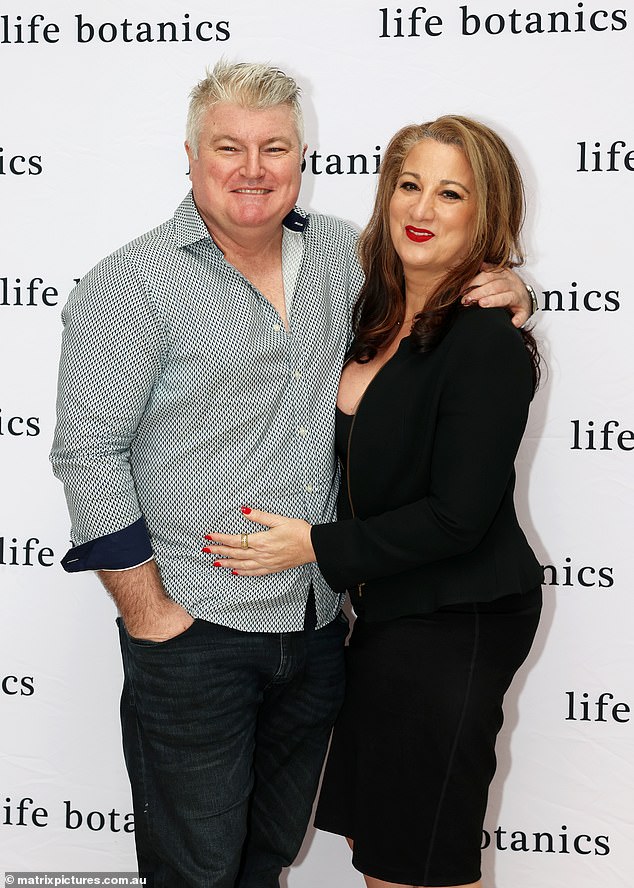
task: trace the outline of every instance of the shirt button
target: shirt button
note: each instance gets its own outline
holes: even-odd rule
[[[278,332],[282,329],[280,324],[279,323],[275,323],[272,328],[274,332]]]
[[[300,380],[302,378],[302,374],[299,370],[295,370],[293,374],[293,375],[296,380]]]
[[[305,437],[308,433],[308,429],[304,427],[299,427],[298,432],[300,436]]]
[[[306,492],[311,493],[313,492],[313,485],[309,483],[310,484],[306,484],[305,487]]]

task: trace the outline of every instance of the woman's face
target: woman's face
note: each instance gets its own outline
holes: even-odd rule
[[[438,282],[468,254],[476,212],[476,199],[473,173],[464,153],[457,147],[440,143],[432,139],[424,139],[416,144],[407,155],[390,202],[389,219],[392,242],[402,262],[407,283],[417,281],[424,285]]]

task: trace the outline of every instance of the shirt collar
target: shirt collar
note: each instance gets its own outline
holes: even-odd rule
[[[177,246],[184,247],[206,239],[210,237],[209,232],[198,211],[195,204],[191,189],[174,213],[174,229]],[[287,214],[282,223],[284,227],[291,231],[303,232],[308,224],[308,215],[297,206]]]
[[[184,247],[206,239],[210,237],[209,232],[198,211],[195,205],[191,189],[187,195],[175,211],[174,218],[174,230],[176,241],[178,247]]]
[[[290,211],[284,219],[282,224],[289,230],[303,232],[306,228],[308,224],[308,215],[297,206],[292,210]]]

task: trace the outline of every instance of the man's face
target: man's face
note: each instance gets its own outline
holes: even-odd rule
[[[190,146],[186,143],[194,199],[201,215],[212,235],[220,244],[228,238],[239,242],[252,233],[273,234],[296,203],[301,181],[301,164],[305,148],[300,147],[291,108],[285,104],[262,110],[248,110],[234,104],[222,103],[208,110],[200,133],[198,158],[194,157]]]

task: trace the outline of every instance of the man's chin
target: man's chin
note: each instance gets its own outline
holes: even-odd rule
[[[259,201],[254,201],[239,207],[234,216],[234,224],[250,228],[265,227],[275,224],[281,225],[283,220],[286,216],[293,208],[294,204],[292,204],[287,208],[274,207],[270,205],[270,196],[265,196]]]

